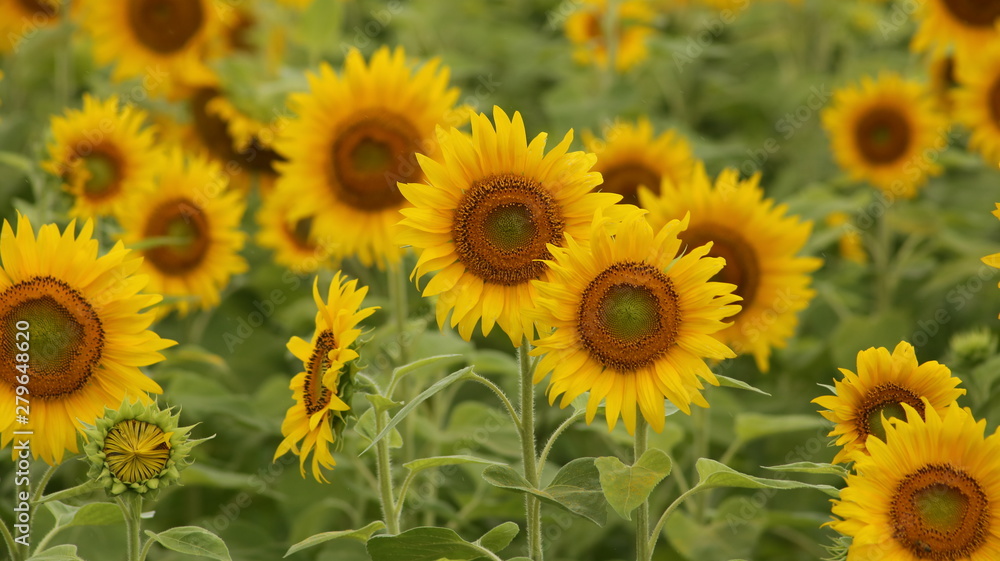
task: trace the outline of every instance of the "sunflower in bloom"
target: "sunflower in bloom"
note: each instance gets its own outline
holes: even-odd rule
[[[74,205],[70,212],[73,216],[87,218],[123,212],[122,204],[131,194],[155,189],[154,176],[160,155],[154,148],[154,133],[152,128],[143,128],[146,118],[144,111],[129,107],[118,107],[118,98],[112,97],[103,102],[85,94],[83,110],[68,110],[65,115],[52,118],[52,140],[48,146],[50,159],[42,165],[46,170],[64,180],[63,187],[74,196]]]
[[[600,175],[590,171],[596,157],[582,152],[566,153],[572,140],[572,130],[549,153],[544,153],[546,134],[539,134],[529,144],[521,115],[515,112],[512,120],[498,107],[494,107],[495,130],[485,113],[472,118],[472,137],[453,128],[442,137],[442,162],[417,155],[429,184],[400,183],[400,191],[415,208],[404,208],[398,240],[422,251],[413,273],[417,279],[432,271],[439,271],[425,286],[423,296],[439,295],[436,305],[437,322],[442,327],[450,311],[452,324],[467,341],[481,319],[484,336],[497,323],[517,347],[524,337],[533,337],[535,323],[522,311],[536,307],[536,290],[531,282],[549,274],[542,260],[552,258],[548,247],[564,245],[564,232],[583,242],[589,237],[591,221],[596,211],[610,207],[621,198],[616,194],[591,192],[600,182]]]
[[[414,70],[409,67],[402,47],[392,51],[385,47],[376,51],[368,65],[356,49],[348,53],[343,74],[339,76],[327,65],[321,65],[319,75],[309,75],[310,93],[291,95],[291,102],[299,116],[285,127],[276,147],[289,161],[278,166],[287,191],[296,202],[295,216],[316,215],[315,225],[320,236],[333,241],[334,258],[356,256],[364,265],[395,266],[403,254],[390,235],[405,201],[396,184],[423,181],[423,175],[416,159],[417,152],[432,157],[437,152],[435,126],[460,117],[466,112],[453,108],[460,92],[448,86],[448,71],[435,59]]]
[[[939,411],[927,405],[925,415],[907,403],[902,406],[907,421],[887,425],[885,438],[872,438],[868,446],[870,455],[859,457],[855,466],[856,474],[847,476],[847,484],[831,510],[837,519],[829,524],[839,532],[853,538],[847,553],[847,560],[856,561],[985,561],[1000,559],[1000,465],[1000,431],[985,437],[986,420],[976,421],[969,410],[954,404]]]
[[[328,263],[328,251],[318,239],[314,231],[314,217],[308,216],[293,218],[290,211],[295,201],[280,189],[265,195],[263,203],[257,212],[256,217],[259,228],[256,239],[259,246],[273,250],[275,262],[301,274],[315,271]]]
[[[56,0],[0,0],[0,54],[17,50],[19,41],[34,33],[40,27],[54,24],[59,21],[60,2]]]
[[[856,180],[866,180],[887,193],[904,198],[914,197],[929,175],[938,175],[943,170],[934,158],[926,158],[926,152],[938,153],[947,147],[948,120],[940,113],[926,87],[918,83],[904,80],[897,74],[883,74],[876,80],[866,77],[862,79],[860,88],[848,87],[834,92],[833,106],[824,110],[822,116],[824,126],[831,138],[832,149],[837,162]]]
[[[220,293],[232,276],[247,271],[247,263],[239,254],[247,237],[239,228],[245,204],[239,193],[226,190],[227,180],[218,165],[202,157],[187,157],[178,149],[173,149],[165,158],[158,175],[158,190],[131,198],[128,202],[129,211],[117,216],[123,228],[122,240],[128,245],[139,243],[153,244],[150,248],[141,250],[143,257],[142,272],[150,276],[150,286],[158,292],[174,299],[168,306],[160,306],[163,312],[175,307],[183,316],[193,308],[211,308],[220,302]]]
[[[759,185],[759,174],[742,181],[735,169],[724,170],[717,178],[714,186],[699,163],[688,185],[665,185],[657,197],[644,188],[640,192],[640,202],[650,212],[647,216],[655,228],[690,213],[690,227],[680,234],[682,240],[691,248],[713,241],[709,255],[726,259],[718,280],[737,285],[735,293],[742,297],[741,310],[733,319],[733,323],[716,335],[739,353],[752,354],[760,371],[768,371],[771,348],[784,348],[798,324],[797,313],[806,308],[815,295],[809,274],[822,266],[822,259],[796,256],[809,238],[813,223],[788,215],[787,205],[776,205],[774,199],[766,199]]]
[[[859,352],[857,358],[857,373],[842,368],[843,380],[835,381],[835,394],[817,398],[812,401],[828,409],[820,414],[837,425],[829,435],[838,437],[836,444],[842,447],[834,459],[834,463],[843,463],[863,457],[869,449],[870,437],[885,439],[887,423],[883,423],[881,419],[904,418],[903,405],[908,405],[922,416],[928,408],[943,411],[967,391],[957,387],[961,381],[953,376],[946,366],[934,361],[918,364],[913,346],[906,342],[900,342],[891,354],[886,348],[872,348]]]
[[[103,413],[105,406],[118,406],[126,396],[150,403],[145,392],[162,393],[160,386],[139,370],[164,359],[159,351],[174,344],[148,329],[154,314],[142,310],[162,300],[159,295],[141,293],[147,278],[135,274],[142,261],[119,243],[99,258],[97,240],[93,238],[93,221],[87,221],[77,236],[75,220],[62,233],[54,223],[40,227],[37,237],[27,217],[18,215],[17,234],[5,220],[0,236],[0,440],[4,448],[15,438],[14,431],[34,431],[30,438],[32,455],[54,466],[62,461],[65,451],[77,452],[77,433]],[[27,424],[16,423],[15,387],[26,385],[31,397]]]
[[[850,218],[846,213],[837,211],[832,213],[827,216],[825,221],[828,226],[840,229],[841,232],[839,237],[838,244],[839,253],[842,258],[862,265],[868,262],[868,255],[864,247],[862,237],[858,229],[850,223]]]
[[[152,93],[167,92],[174,96],[185,89],[185,84],[196,84],[211,80],[213,75],[205,61],[209,43],[218,36],[222,28],[217,7],[209,0],[121,0],[112,2],[87,2],[82,11],[83,27],[88,31],[94,42],[94,56],[99,64],[114,64],[113,78],[117,81],[142,77],[143,86]]]
[[[666,131],[654,139],[652,126],[646,117],[636,123],[618,122],[605,129],[603,139],[599,139],[589,132],[583,132],[583,141],[587,151],[595,153],[598,157],[594,170],[602,174],[603,182],[599,189],[605,192],[617,193],[623,196],[623,203],[638,204],[638,190],[641,185],[659,193],[661,183],[665,180],[677,185],[687,184],[696,163],[689,142],[673,130]]]
[[[924,51],[930,49],[937,53],[943,53],[954,47],[960,54],[976,56],[986,45],[999,43],[1000,35],[997,30],[1000,23],[1000,0],[927,0],[920,3],[915,15],[918,22],[918,28],[912,39],[911,48],[915,51]]]
[[[1000,253],[995,253],[982,258],[982,261],[986,264],[992,267],[1000,269]],[[1000,219],[1000,203],[996,203],[996,210],[993,211],[994,216]]]
[[[567,18],[565,24],[565,34],[575,46],[574,59],[582,65],[594,64],[603,68],[607,68],[610,46],[613,41],[615,56],[614,67],[617,72],[624,72],[648,58],[647,39],[655,30],[649,25],[656,14],[646,0],[627,0],[615,3],[616,9],[613,14],[609,9],[608,0],[583,0],[580,8]],[[613,19],[612,25],[614,32],[610,39],[606,33],[609,18]]]
[[[312,474],[317,481],[328,482],[321,469],[332,469],[336,464],[331,452],[331,445],[339,445],[339,437],[345,426],[343,412],[351,409],[344,399],[351,380],[344,370],[360,355],[351,348],[361,331],[356,326],[378,308],[361,308],[368,287],[357,288],[357,280],[348,281],[339,271],[331,282],[326,303],[321,297],[317,279],[314,283],[313,294],[318,310],[312,342],[307,342],[298,337],[292,337],[287,346],[294,356],[302,361],[304,369],[293,378],[290,385],[295,403],[288,410],[281,429],[284,437],[275,454],[274,459],[290,452],[299,456],[301,473],[305,478],[305,462],[312,453]]]
[[[724,320],[739,311],[733,285],[709,280],[723,268],[724,259],[708,257],[712,243],[690,248],[681,257],[682,242],[678,235],[689,225],[687,218],[672,221],[655,231],[639,211],[626,216],[611,237],[604,220],[598,218],[593,223],[588,246],[580,244],[571,234],[567,234],[565,247],[550,246],[552,275],[546,280],[533,282],[539,294],[536,307],[526,307],[542,324],[554,326],[553,332],[541,334],[531,354],[542,355],[533,380],[538,384],[551,372],[547,393],[551,404],[561,395],[560,407],[565,407],[584,392],[590,392],[585,417],[590,424],[603,400],[610,430],[621,417],[629,434],[634,434],[637,408],[655,431],[663,431],[666,398],[687,414],[691,404],[709,407],[701,393],[703,380],[719,385],[704,359],[722,360],[736,355],[713,335],[726,327]]]
[[[1000,159],[1000,45],[972,57],[961,59],[957,67],[958,79],[960,86],[955,95],[955,118],[971,130],[969,146],[980,153],[994,167]]]

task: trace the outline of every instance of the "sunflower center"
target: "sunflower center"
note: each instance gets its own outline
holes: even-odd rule
[[[49,0],[18,0],[23,10],[30,15],[41,15],[47,18],[51,18],[57,15],[57,6]]]
[[[712,257],[721,257],[725,259],[725,265],[721,271],[712,277],[711,281],[728,283],[736,285],[734,293],[743,298],[741,311],[732,317],[737,317],[752,306],[761,281],[760,261],[755,250],[747,241],[744,235],[730,228],[717,224],[707,224],[691,227],[688,231],[681,232],[680,237],[691,249],[713,241],[713,245],[708,255]]]
[[[89,302],[77,291],[64,282],[50,276],[36,277],[11,285],[0,294],[0,332],[3,336],[0,348],[0,381],[15,387],[17,378],[25,372],[17,366],[26,364],[29,377],[28,389],[31,395],[43,399],[61,397],[75,392],[86,385],[94,369],[101,359],[104,342],[104,332],[101,320]],[[20,336],[13,332],[19,322],[27,322],[26,336]]]
[[[885,164],[892,163],[905,154],[909,146],[911,134],[910,126],[906,118],[898,111],[892,108],[877,107],[870,110],[861,118],[856,130],[856,142],[863,157],[868,161],[875,164]]]
[[[1000,16],[1000,1],[994,0],[943,0],[943,3],[947,9],[955,18],[968,25],[974,27],[992,28],[995,22]]]
[[[638,190],[640,186],[645,186],[655,192],[659,192],[661,177],[659,173],[640,163],[625,163],[613,167],[602,173],[603,183],[600,188],[602,191],[615,193],[623,195],[622,204],[638,204]]]
[[[332,393],[322,382],[325,372],[332,366],[328,355],[330,351],[336,348],[335,338],[331,330],[325,330],[317,337],[313,352],[310,357],[304,384],[303,400],[306,411],[310,416],[322,410],[329,404]]]
[[[1000,125],[1000,77],[998,77],[991,86],[989,93],[988,100],[990,112],[990,115],[996,125]]]
[[[397,187],[397,182],[415,182],[422,176],[415,155],[420,149],[420,136],[406,118],[392,113],[377,116],[362,116],[339,132],[332,146],[331,175],[330,183],[337,197],[348,205],[364,211],[373,212],[398,206],[403,202],[403,197]]]
[[[453,235],[456,253],[466,269],[490,284],[517,285],[540,277],[545,271],[545,264],[536,260],[551,258],[545,244],[560,244],[564,225],[557,206],[550,193],[534,180],[520,175],[505,174],[493,176],[474,182],[461,199],[455,212]]]
[[[670,349],[676,342],[682,320],[679,298],[670,279],[652,265],[636,262],[620,262],[609,266],[592,280],[583,292],[578,310],[577,328],[583,345],[589,353],[606,367],[621,372],[632,372],[650,364]]]
[[[861,404],[858,415],[865,422],[858,428],[865,438],[871,434],[884,442],[886,438],[886,430],[882,420],[883,415],[887,422],[892,418],[905,419],[905,412],[902,406],[903,403],[910,405],[923,417],[924,413],[924,405],[919,396],[911,391],[891,382],[887,382],[878,385],[868,392]]]
[[[190,40],[197,35],[204,22],[204,8],[201,0],[128,0],[128,21],[130,29],[140,43],[147,48],[157,53],[168,55],[183,49]]]
[[[286,226],[286,231],[289,238],[296,247],[305,250],[313,250],[315,247],[310,238],[312,227],[313,217],[309,216],[300,219]]]
[[[205,87],[196,90],[191,96],[190,109],[195,132],[208,151],[216,158],[227,161],[235,159],[239,156],[233,148],[233,139],[229,133],[226,121],[215,114],[208,112],[207,105],[211,100],[222,94],[217,88]]]
[[[210,230],[208,220],[201,208],[185,197],[164,202],[151,212],[144,231],[144,238],[163,237],[172,238],[166,244],[146,251],[145,255],[154,266],[165,275],[181,276],[198,267],[203,261],[208,252],[210,244]]]
[[[967,558],[985,542],[990,522],[989,501],[978,481],[962,470],[946,465],[933,464],[924,466],[904,478],[897,487],[890,509],[890,516],[894,529],[893,537],[904,547],[910,550],[917,558],[938,561],[950,561]]]
[[[109,470],[117,479],[127,484],[145,482],[159,475],[165,467],[169,459],[170,451],[168,434],[154,424],[131,419],[116,424],[109,430],[105,440],[104,452]]]

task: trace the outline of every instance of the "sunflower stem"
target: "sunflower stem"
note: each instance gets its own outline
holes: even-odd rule
[[[400,354],[399,359],[401,365],[410,363],[409,356],[407,329],[408,309],[408,287],[409,282],[401,262],[397,266],[388,266],[389,286],[390,297],[397,331],[397,342]]]
[[[388,533],[393,536],[399,533],[399,518],[396,512],[396,503],[394,499],[393,485],[391,475],[391,461],[389,447],[389,438],[381,438],[376,445],[376,459],[377,475],[379,483],[380,501],[384,519]],[[380,434],[384,428],[387,414],[377,412],[375,416],[376,422],[376,434]],[[400,497],[401,502],[404,497]]]
[[[648,496],[638,508],[636,519],[636,561],[649,561],[651,557],[651,550],[649,542],[649,500]],[[643,415],[638,415],[634,443],[633,465],[637,464],[647,448],[647,423]]]
[[[508,413],[520,433],[521,430],[521,420],[513,404],[502,389],[490,380],[478,374],[473,373],[471,379],[482,384],[494,392],[504,405]]]
[[[140,538],[140,533],[142,505],[142,496],[132,492],[128,492],[123,496],[116,497],[116,501],[122,511],[126,527],[127,561],[140,561],[141,557]]]
[[[539,457],[538,464],[543,470],[548,456],[555,442],[561,434],[586,414],[586,410],[578,410],[561,424],[550,436]]]
[[[701,490],[696,486],[683,493],[668,506],[659,519],[649,535],[648,550],[650,556],[652,555],[659,540],[659,537],[668,518],[681,503],[694,493]]]
[[[10,555],[11,561],[22,561],[21,553],[6,523],[0,520],[0,530],[2,530],[3,537]]]
[[[521,399],[520,422],[520,435],[525,478],[534,487],[539,487],[539,478],[535,438],[533,366],[529,353],[532,346],[525,335],[518,351],[520,371],[520,395]],[[529,493],[525,498],[529,556],[534,561],[541,561],[543,557],[542,542],[541,505],[538,499]]]
[[[885,212],[877,221],[876,233],[877,237],[875,251],[872,251],[876,277],[876,310],[880,313],[888,311],[891,302],[890,279],[890,267],[892,238],[888,223],[890,209],[886,208]]]

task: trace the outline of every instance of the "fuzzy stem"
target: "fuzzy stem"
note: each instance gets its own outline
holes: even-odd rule
[[[127,561],[140,561],[141,548],[140,545],[140,533],[142,505],[142,496],[128,491],[124,497],[117,497],[116,501],[122,511],[126,527]]]
[[[636,525],[636,561],[649,561],[651,557],[651,550],[648,537],[649,529],[649,497],[637,508]],[[644,417],[638,415],[636,430],[634,441],[634,454],[633,465],[637,464],[642,456],[647,450],[647,423]]]
[[[389,447],[389,437],[379,439],[376,445],[376,462],[379,485],[381,506],[388,533],[394,535],[399,533],[398,517],[396,515],[396,506],[393,493],[393,485],[391,475],[391,461]],[[376,434],[380,434],[385,426],[385,413],[376,413]]]
[[[525,477],[530,484],[537,488],[539,484],[539,478],[535,438],[533,369],[529,353],[532,345],[525,336],[518,352],[520,371],[520,395],[521,399],[520,418],[520,435]],[[539,561],[543,560],[541,512],[539,499],[529,494],[525,498],[529,553],[529,557],[534,561]]]

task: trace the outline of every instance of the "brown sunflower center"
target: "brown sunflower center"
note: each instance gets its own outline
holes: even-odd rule
[[[996,0],[943,0],[943,4],[952,15],[963,23],[973,27],[992,28],[995,22],[1000,16],[1000,1]]]
[[[302,250],[311,250],[315,249],[315,245],[310,238],[311,234],[313,221],[313,217],[308,216],[291,223],[286,223],[286,233],[288,237],[296,247]]]
[[[76,290],[63,281],[50,276],[36,276],[10,286],[0,294],[0,381],[10,386],[18,385],[17,378],[25,373],[29,375],[28,388],[31,396],[42,399],[55,398],[72,394],[86,385],[94,369],[101,360],[105,334],[101,320],[89,302]],[[18,322],[27,322],[27,329],[17,329]]]
[[[455,213],[453,236],[456,252],[466,269],[490,284],[516,285],[541,277],[546,265],[536,260],[551,258],[545,244],[560,244],[564,225],[556,203],[548,191],[536,181],[520,175],[506,174],[493,176],[474,182],[461,199]]]
[[[966,559],[983,545],[988,534],[990,521],[989,501],[979,482],[964,471],[948,465],[934,464],[924,466],[904,478],[897,487],[889,512],[894,531],[893,537],[917,558],[938,561],[953,561],[959,559]]]
[[[143,233],[144,237],[149,238],[165,237],[170,239],[163,245],[147,250],[145,255],[152,265],[165,275],[183,276],[200,266],[207,254],[211,243],[209,221],[202,209],[187,198],[178,198],[163,202],[155,209],[151,211]]]
[[[910,144],[912,132],[908,121],[904,115],[894,108],[884,107],[877,107],[871,109],[860,118],[855,133],[855,139],[862,156],[869,162],[875,164],[885,164],[892,163],[905,154]]]
[[[640,186],[644,186],[658,193],[660,188],[661,176],[656,171],[641,163],[625,163],[612,167],[606,171],[602,172],[603,182],[600,188],[602,191],[615,193],[623,195],[622,204],[638,204],[638,190]]]
[[[761,271],[760,262],[756,252],[744,235],[728,227],[716,224],[706,224],[692,227],[679,235],[691,250],[712,241],[713,245],[708,255],[714,257],[723,257],[726,262],[722,270],[712,277],[711,281],[728,283],[736,285],[735,293],[743,298],[741,311],[735,317],[752,306],[761,281]]]
[[[990,88],[987,101],[989,105],[990,115],[995,126],[1000,126],[1000,76],[998,76]]]
[[[161,54],[171,54],[183,49],[192,38],[196,36],[203,25],[205,16],[202,0],[128,0],[128,24],[135,37],[144,47]]]
[[[335,338],[331,330],[325,330],[319,334],[314,345],[314,349],[310,357],[304,384],[303,400],[306,411],[310,415],[317,413],[329,404],[332,393],[322,382],[325,372],[329,369],[331,362],[328,355],[330,351],[336,348]]]
[[[873,435],[883,441],[887,438],[885,427],[881,420],[883,415],[887,421],[892,418],[905,419],[905,412],[901,404],[907,404],[913,407],[923,418],[924,412],[924,405],[919,396],[913,392],[894,383],[889,382],[878,385],[871,389],[864,398],[858,410],[858,417],[861,422],[858,428],[863,437]]]
[[[108,432],[103,450],[106,456],[106,464],[110,472],[121,481],[129,484],[148,481],[161,473],[169,460],[170,449],[166,433],[158,425],[132,419],[116,423]]]
[[[609,266],[592,280],[583,292],[578,310],[578,331],[583,345],[591,355],[606,367],[621,372],[631,372],[650,364],[670,349],[676,342],[682,320],[679,298],[670,279],[652,265],[636,262],[620,262]]]
[[[207,104],[222,93],[217,89],[210,87],[204,87],[196,90],[192,95],[190,101],[190,110],[195,131],[201,141],[209,152],[218,159],[229,161],[235,159],[237,155],[233,147],[233,140],[229,133],[226,121],[215,114],[207,111]]]
[[[19,0],[18,2],[24,11],[30,15],[40,15],[46,18],[51,18],[57,16],[57,5],[51,0]]]
[[[365,211],[373,212],[398,206],[403,202],[403,197],[397,186],[397,182],[415,182],[422,176],[415,155],[420,151],[421,137],[407,119],[401,116],[386,112],[376,116],[362,116],[339,132],[332,146],[331,173],[330,183],[338,199],[355,208]]]

